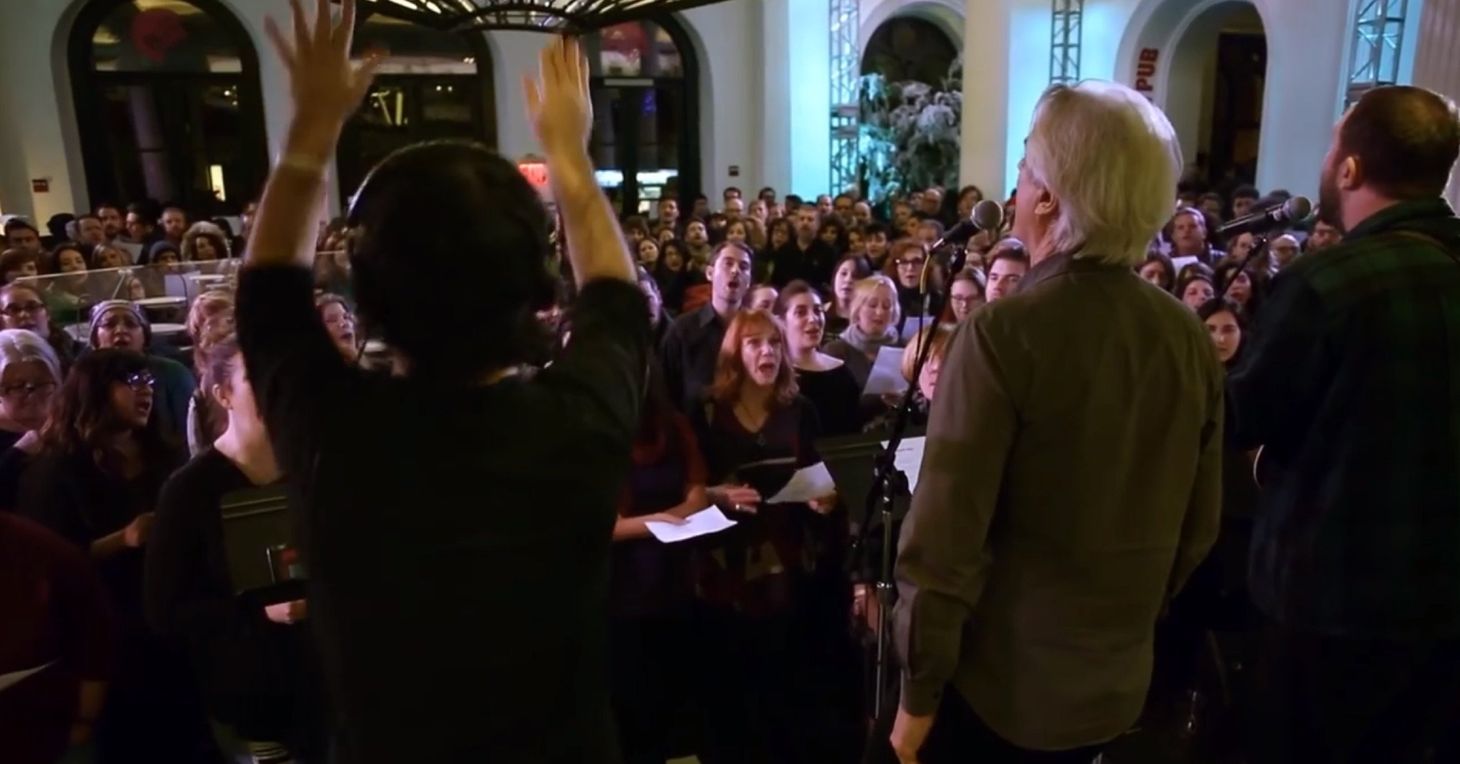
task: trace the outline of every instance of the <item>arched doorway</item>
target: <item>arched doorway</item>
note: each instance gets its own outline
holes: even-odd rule
[[[1268,51],[1264,23],[1258,8],[1249,0],[1208,0],[1194,4],[1180,0],[1167,0],[1152,10],[1139,32],[1121,49],[1132,51],[1132,84],[1162,108],[1176,129],[1187,165],[1187,175],[1221,191],[1255,180],[1261,140],[1262,115],[1266,88]]]
[[[80,12],[69,37],[68,56],[90,202],[154,200],[181,204],[200,215],[234,213],[259,192],[268,167],[256,54],[245,28],[215,0],[94,0]]]
[[[670,16],[652,20],[629,22],[608,27],[584,38],[590,65],[594,120],[590,148],[598,179],[621,215],[651,213],[658,199],[665,195],[676,196],[684,209],[692,197],[701,191],[698,115],[698,67],[686,31]]]
[[[953,106],[963,97],[958,48],[938,24],[916,16],[895,16],[874,29],[862,53],[858,124],[859,174],[863,194],[873,205],[888,205],[894,197],[914,189],[956,186],[960,163],[962,110]]]
[[[879,73],[889,81],[915,81],[937,86],[947,75],[949,68],[959,54],[955,44],[936,23],[914,16],[897,16],[884,22],[875,29],[863,50],[861,64],[861,74]]]
[[[1188,104],[1195,100],[1200,114],[1196,127],[1195,165],[1203,174],[1203,178],[1211,187],[1227,187],[1254,181],[1260,142],[1262,103],[1265,92],[1267,45],[1261,18],[1253,6],[1245,2],[1232,2],[1215,6],[1191,26],[1174,48],[1178,66],[1188,59],[1191,63],[1180,70],[1189,75],[1200,65],[1200,79],[1172,80],[1172,87],[1190,87],[1194,91],[1184,99]]]
[[[360,109],[344,127],[336,157],[342,197],[351,197],[369,170],[395,150],[417,142],[451,138],[473,140],[495,148],[496,140],[490,53],[484,39],[478,33],[469,36],[436,30],[371,10],[357,21],[356,50],[378,50],[388,52]]]

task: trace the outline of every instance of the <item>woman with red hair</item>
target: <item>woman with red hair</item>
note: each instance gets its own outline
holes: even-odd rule
[[[833,495],[810,503],[768,504],[764,502],[782,488],[796,469],[820,462],[814,443],[821,431],[814,407],[799,394],[782,324],[768,312],[754,310],[738,313],[727,328],[707,399],[694,413],[709,475],[709,497],[738,524],[705,540],[697,550],[696,568],[704,653],[724,657],[708,669],[707,734],[700,757],[706,761],[823,761],[837,758],[818,746],[821,739],[807,719],[806,709],[831,707],[812,693],[826,686],[813,673],[827,663],[819,658],[830,652],[817,619],[820,597],[811,597],[820,564],[827,564],[823,552],[834,538]]]

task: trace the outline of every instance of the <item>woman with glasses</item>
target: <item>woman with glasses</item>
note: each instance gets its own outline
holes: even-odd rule
[[[97,761],[183,762],[200,760],[211,746],[182,656],[149,632],[142,611],[143,551],[152,525],[158,492],[164,480],[182,461],[182,453],[154,415],[154,379],[145,356],[132,350],[100,349],[79,358],[60,390],[41,434],[41,448],[20,482],[18,509],[88,553],[101,576],[119,625],[116,673],[96,729]]]
[[[898,301],[902,320],[893,322],[901,336],[903,330],[903,323],[916,322],[918,317],[925,315],[922,284],[925,267],[928,263],[929,255],[925,244],[915,239],[902,239],[891,245],[890,258],[892,266],[888,275],[895,278]],[[927,293],[941,295],[943,282],[941,268],[934,264],[927,268]]]
[[[189,403],[196,389],[194,377],[181,363],[149,352],[152,344],[151,326],[138,306],[129,300],[110,300],[97,304],[92,310],[90,329],[90,346],[94,349],[123,349],[145,354],[148,369],[157,382],[155,394],[160,426],[180,443],[185,443]]]
[[[0,332],[0,511],[14,510],[20,479],[31,458],[40,448],[39,432],[46,420],[51,400],[62,379],[60,362],[50,344],[35,333],[22,329],[6,329]]]
[[[966,268],[955,275],[949,287],[949,314],[954,323],[961,322],[969,316],[973,310],[985,302],[985,293],[981,274],[974,268]]]
[[[214,336],[202,353],[201,376],[208,394],[225,413],[226,429],[162,486],[145,555],[144,607],[148,622],[157,633],[179,640],[185,647],[222,747],[244,762],[292,753],[301,762],[322,760],[322,719],[318,678],[309,647],[302,590],[270,598],[271,605],[252,595],[239,596],[229,571],[220,511],[226,494],[276,483],[282,477],[254,400],[235,335]]]
[[[54,321],[42,296],[35,287],[23,284],[10,284],[0,289],[0,322],[4,329],[21,329],[30,331],[47,341],[58,359],[62,377],[68,371],[75,358],[81,353],[82,346]]]

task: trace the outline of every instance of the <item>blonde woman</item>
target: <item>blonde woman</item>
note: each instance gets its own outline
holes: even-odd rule
[[[857,282],[853,290],[848,326],[839,338],[826,347],[827,354],[843,360],[855,378],[860,389],[865,386],[881,347],[895,347],[901,345],[896,328],[901,316],[897,295],[897,288],[891,278],[883,274],[875,274]]]

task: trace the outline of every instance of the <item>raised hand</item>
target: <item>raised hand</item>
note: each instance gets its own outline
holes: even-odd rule
[[[292,35],[286,37],[272,17],[266,18],[265,29],[289,74],[296,123],[307,120],[338,130],[357,108],[370,86],[380,59],[372,56],[357,64],[350,59],[355,17],[355,0],[343,0],[340,20],[337,24],[332,21],[329,0],[315,0],[315,19],[311,26],[298,0],[290,0],[292,16]]]
[[[523,82],[528,115],[545,152],[581,151],[586,148],[592,124],[592,109],[589,94],[589,73],[588,64],[577,41],[561,36],[545,47],[539,55],[540,70],[538,78],[524,77]]]

